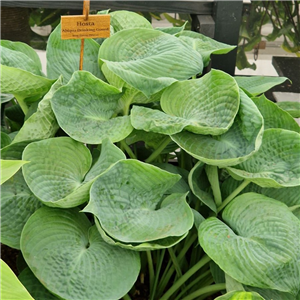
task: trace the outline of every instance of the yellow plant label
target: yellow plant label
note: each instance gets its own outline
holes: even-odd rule
[[[97,38],[105,38],[110,36],[110,15],[89,15],[86,21],[84,15],[78,15],[76,16],[61,16],[61,39],[74,39]]]

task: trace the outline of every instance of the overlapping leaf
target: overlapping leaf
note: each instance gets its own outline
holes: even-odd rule
[[[232,124],[239,108],[239,90],[233,78],[222,71],[213,70],[200,79],[190,80],[174,83],[163,92],[161,99],[161,105],[163,112],[142,107],[133,107],[131,114],[131,118],[132,124],[136,129],[172,135],[182,131],[184,129],[197,134],[212,135],[219,135],[227,131]]]
[[[99,56],[100,63],[105,62],[108,68],[123,80],[144,94],[148,97],[158,92],[171,84],[177,80],[184,80],[202,72],[203,67],[201,55],[175,37],[159,31],[151,29],[134,28],[120,31],[115,34],[104,42],[100,47]]]
[[[284,101],[280,102],[277,102],[276,105],[280,107],[283,111],[284,110],[289,113],[292,117],[296,118],[300,118],[300,102]]]
[[[45,204],[49,206],[68,207],[74,207],[89,200],[89,190],[95,178],[100,174],[108,167],[120,159],[124,159],[124,155],[121,150],[117,149],[109,140],[105,140],[100,157],[91,169],[92,158],[88,149],[82,144],[73,140],[68,137],[60,137],[58,138],[53,138],[37,142],[31,144],[24,150],[23,157],[29,157],[31,162],[28,168],[23,168],[23,174],[28,185],[35,195]]]
[[[59,24],[51,34],[47,43],[47,49],[46,53],[47,61],[47,76],[50,78],[57,78],[62,75],[63,77],[64,83],[68,82],[72,75],[75,71],[79,70],[79,55],[80,51],[81,43],[80,39],[70,40],[61,40],[61,27]],[[104,77],[99,67],[97,62],[98,58],[99,44],[92,39],[85,39],[84,49],[83,64],[83,69],[90,72],[97,77],[104,80]]]
[[[22,233],[21,244],[22,253],[27,263],[34,274],[44,286],[54,294],[64,299],[84,300],[91,299],[107,300],[108,299],[115,300],[119,299],[129,291],[136,280],[140,270],[140,261],[138,253],[111,246],[104,242],[95,226],[92,226],[86,216],[75,209],[63,210],[62,209],[43,207],[36,212],[27,222]]]
[[[231,175],[239,179],[243,178],[249,180],[262,187],[273,187],[277,188],[282,187],[291,187],[300,185],[300,134],[292,131],[281,129],[266,129],[263,135],[262,145],[256,153],[246,161],[236,166],[227,168]]]
[[[124,243],[147,243],[153,241],[171,237],[180,237],[186,234],[193,224],[193,215],[191,209],[185,200],[186,194],[171,194],[164,199],[163,195],[180,179],[179,175],[169,173],[158,168],[135,160],[121,160],[97,178],[91,189],[91,198],[89,203],[84,209],[84,211],[93,213],[98,219],[103,230],[114,239]]]
[[[257,293],[255,292],[236,291],[232,291],[216,298],[214,299],[219,300],[264,300],[264,298]]]
[[[190,31],[182,31],[175,35],[179,37],[179,38],[201,54],[203,61],[204,66],[207,66],[210,60],[210,55],[213,54],[225,54],[229,52],[235,48],[237,46],[233,46],[223,43],[219,42],[201,34],[196,32]]]
[[[261,144],[263,128],[263,119],[259,111],[253,102],[244,92],[240,91],[240,105],[238,113],[233,124],[228,131],[221,135],[217,136],[208,136],[191,133],[186,131],[171,136],[172,140],[178,144],[183,149],[191,155],[199,160],[212,165],[216,165],[220,167],[235,165],[242,161],[246,160],[258,150]]]
[[[101,143],[105,138],[109,138],[111,141],[116,142],[121,140],[128,136],[133,129],[131,125],[129,116],[117,117],[113,117],[118,107],[118,101],[121,96],[120,90],[106,83],[92,75],[91,73],[83,71],[79,71],[74,73],[69,83],[55,92],[51,100],[52,107],[60,127],[70,135],[74,139],[84,143],[95,144]]]
[[[0,162],[0,168],[1,172],[0,177],[0,183],[1,185],[14,175],[24,164],[29,163],[28,161],[18,160],[7,160],[1,159]]]
[[[299,246],[300,240],[300,221],[291,213],[286,205],[280,202],[262,195],[253,193],[248,193],[237,197],[226,207],[222,215],[224,220],[228,226],[221,221],[214,217],[209,218],[200,224],[199,231],[199,242],[207,254],[228,274],[236,280],[244,284],[261,288],[268,288],[290,293],[296,296],[299,291],[300,272],[299,267],[300,250]]]

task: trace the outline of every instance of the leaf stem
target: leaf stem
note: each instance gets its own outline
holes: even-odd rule
[[[134,159],[138,159],[137,158],[131,149],[123,139],[121,142],[120,141],[122,147],[123,147],[130,157],[130,158]]]
[[[217,212],[219,212],[237,196],[251,181],[245,179],[229,196],[223,201],[222,205],[218,207]]]
[[[222,198],[221,194],[219,181],[218,168],[217,166],[207,165],[206,164],[205,169],[206,173],[209,181],[210,182],[214,197],[215,202],[217,207],[221,206],[222,204]]]
[[[21,108],[24,114],[25,115],[26,115],[28,111],[28,107],[24,100],[24,98],[20,97],[16,97],[16,96],[14,97],[18,100],[17,101]]]
[[[151,252],[152,251],[148,250],[146,252],[148,264],[149,276],[150,289],[150,293],[151,295],[154,285],[155,276],[154,273],[154,268],[152,259]]]
[[[197,263],[191,268],[181,277],[176,281],[173,285],[160,299],[161,300],[166,300],[170,299],[171,295],[179,289],[186,281],[200,269],[211,260],[207,255],[204,255],[201,260]]]
[[[123,299],[126,300],[131,300],[131,297],[127,294],[123,296]]]
[[[169,143],[171,140],[171,139],[168,135],[160,144],[156,150],[144,161],[147,163],[149,163],[155,160],[160,154]]]
[[[192,293],[186,297],[181,300],[192,300],[202,295],[207,293],[216,292],[226,289],[226,287],[225,283],[220,283],[218,284],[210,285],[200,289]]]
[[[158,283],[159,275],[159,274],[161,270],[162,265],[165,253],[165,249],[164,249],[159,253],[159,255],[160,253],[159,258],[158,264],[156,270],[156,274],[154,283],[152,291],[152,296],[151,294],[150,300],[154,300],[155,295]]]

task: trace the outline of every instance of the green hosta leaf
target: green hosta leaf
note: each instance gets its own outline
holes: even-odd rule
[[[98,219],[105,232],[115,239],[127,243],[139,243],[148,242],[169,237],[176,237],[184,235],[193,225],[193,215],[191,209],[185,200],[186,194],[172,194],[163,199],[162,196],[179,180],[180,176],[162,170],[154,166],[134,160],[124,160],[118,162],[101,175],[100,175],[91,188],[89,204],[84,209],[84,211],[93,213]]]
[[[213,196],[210,192],[206,191],[208,186],[208,181],[205,175],[205,173],[204,169],[205,165],[203,162],[199,161],[193,168],[190,172],[189,175],[188,179],[189,181],[189,185],[193,193],[201,202],[207,206],[213,211],[216,213],[217,211],[216,205]]]
[[[286,81],[289,78],[283,77],[277,77],[257,76],[246,77],[244,76],[236,76],[234,77],[240,87],[241,88],[249,93],[253,96],[256,96],[263,93],[267,91],[273,87],[282,83]]]
[[[59,298],[49,292],[39,281],[28,267],[26,267],[20,274],[18,277],[21,282],[26,288],[34,298],[36,300],[58,300]]]
[[[261,147],[255,154],[246,161],[236,166],[227,168],[231,175],[237,178],[243,178],[251,181],[262,187],[273,187],[277,188],[282,187],[291,187],[300,185],[300,134],[293,131],[278,129],[267,129],[264,133]]]
[[[101,45],[99,53],[99,59],[101,63],[104,61],[109,69],[127,83],[148,97],[160,91],[177,80],[184,80],[202,72],[203,67],[201,55],[191,48],[183,43],[174,36],[152,29],[133,28],[118,32],[108,39]]]
[[[281,109],[286,111],[287,112],[294,118],[300,118],[300,102],[284,101],[283,102],[279,102],[275,104],[281,108]]]
[[[33,194],[29,189],[24,179],[21,171],[18,171],[12,178],[6,182],[1,186],[1,243],[5,244],[12,248],[20,249],[20,238],[22,230],[25,224],[28,219],[36,210],[42,206],[42,204]]]
[[[222,43],[205,36],[205,35],[196,32],[190,31],[182,31],[176,35],[184,42],[200,53],[203,59],[203,62],[204,66],[207,66],[210,60],[210,55],[213,54],[225,54],[229,52],[235,48],[237,46],[233,46],[226,44]]]
[[[152,29],[152,25],[151,24],[147,19],[140,15],[136,13],[128,11],[116,11],[110,13],[111,19],[111,24],[114,28],[114,32],[117,32],[125,29],[136,28],[148,28]]]
[[[1,90],[2,93],[8,93],[13,94],[19,101],[19,98],[24,99],[30,97],[40,97],[47,93],[51,86],[55,81],[41,76],[36,75],[24,70],[12,67],[1,65],[1,76],[0,80]]]
[[[0,183],[1,185],[14,175],[24,164],[29,163],[29,161],[19,160],[5,160],[1,159],[0,161],[1,165],[0,166],[1,172],[0,174],[1,178]]]
[[[155,30],[157,30],[173,35],[175,35],[179,33],[183,32],[186,26],[187,22],[185,22],[182,26],[164,27],[156,27]]]
[[[31,163],[26,165],[29,167],[23,169],[24,178],[29,187],[32,191],[44,204],[52,206],[70,207],[78,205],[88,200],[88,193],[89,187],[83,187],[84,178],[91,166],[92,160],[89,150],[82,144],[67,137],[61,137],[57,138],[52,138],[29,144],[25,149],[23,153],[23,158],[29,158]]]
[[[289,207],[297,205],[300,205],[300,186],[291,187],[275,188],[263,188],[258,185],[251,183],[243,189],[242,193],[251,192],[259,193],[271,198],[275,199],[284,203]],[[236,180],[231,177],[227,178],[221,186],[222,194],[224,199],[232,193],[242,182]]]
[[[17,42],[6,40],[1,40],[1,46],[2,46],[9,49],[20,52],[24,54],[30,59],[39,70],[42,70],[42,65],[39,57],[35,50],[31,47],[25,43],[21,42]],[[19,68],[24,69],[20,66],[16,66]],[[25,63],[27,62],[22,62]]]
[[[255,292],[236,291],[232,291],[216,298],[214,299],[219,300],[264,300],[264,298],[257,293]]]
[[[103,139],[108,138],[114,142],[120,141],[130,134],[133,129],[131,125],[129,116],[118,117],[112,118],[118,106],[118,101],[121,96],[120,91],[116,88],[95,77],[91,73],[83,71],[79,71],[74,73],[68,84],[56,91],[51,100],[52,107],[58,122],[62,129],[70,135],[74,139],[84,143],[95,144],[101,143]]]
[[[11,94],[5,94],[2,93],[0,94],[1,98],[1,104],[6,103],[12,100],[13,98],[14,100],[14,96]]]
[[[240,91],[240,107],[233,124],[227,132],[219,136],[213,136],[198,135],[188,132],[182,132],[171,136],[172,140],[192,156],[199,160],[211,165],[216,165],[220,167],[235,165],[242,161],[246,160],[258,150],[261,144],[263,127],[263,119],[257,107],[253,102],[244,92]]]
[[[34,61],[24,53],[17,51],[1,46],[0,47],[1,54],[0,59],[0,63],[3,65],[20,69],[27,71],[33,74],[41,76],[43,75],[41,71],[40,65],[36,65]]]
[[[177,244],[181,241],[187,236],[188,232],[187,232],[183,235],[178,237],[174,236],[175,237],[169,237],[157,240],[140,243],[126,243],[116,240],[111,237],[103,230],[97,217],[94,217],[95,223],[100,234],[105,242],[111,245],[135,251],[140,251],[155,250],[167,248],[171,247]]]
[[[260,111],[264,119],[264,129],[273,128],[280,128],[294,131],[298,132],[300,131],[300,127],[290,114],[286,112],[279,108],[276,104],[269,100],[263,95],[261,96],[256,98],[252,98],[253,102],[254,102]]]
[[[176,134],[184,129],[197,134],[214,135],[219,135],[227,131],[232,124],[239,108],[239,90],[233,78],[221,71],[213,70],[200,79],[177,82],[164,90],[161,99],[161,107],[165,113],[160,111],[142,107],[133,107],[131,114],[131,118],[132,124],[136,129],[170,135]],[[219,118],[216,118],[216,112],[224,112],[219,114]]]
[[[22,153],[24,149],[31,141],[25,141],[17,143],[13,144],[10,144],[1,149],[1,157],[2,159],[11,160],[22,160]]]
[[[245,290],[248,291],[256,292],[258,293],[267,300],[299,300],[299,296],[295,296],[291,294],[283,292],[273,289],[264,289],[253,287],[248,286],[244,286]]]
[[[75,71],[79,70],[79,58],[81,41],[79,39],[71,40],[61,40],[61,27],[59,24],[51,34],[48,40],[47,45],[47,50],[46,54],[47,58],[47,76],[50,78],[57,78],[62,75],[65,83],[68,82],[72,75]],[[99,44],[92,39],[85,39],[84,49],[83,64],[83,69],[90,72],[97,77],[104,80],[104,77],[99,67],[97,62],[98,58]]]
[[[37,111],[27,119],[22,127],[12,142],[14,143],[26,140],[33,140],[44,139],[48,138],[53,137],[59,128],[54,114],[52,110],[50,101],[53,96],[55,92],[62,84],[62,79],[60,78],[53,84],[50,90],[39,103]]]
[[[8,146],[11,142],[12,141],[9,135],[1,131],[1,148]]]
[[[1,299],[6,300],[34,300],[26,289],[21,283],[13,272],[5,262],[1,259],[0,258],[1,273],[1,277],[0,283],[1,281],[0,293]]]
[[[300,221],[291,213],[286,205],[275,200],[259,194],[252,193],[248,193],[237,197],[225,208],[222,216],[228,226],[221,221],[214,217],[209,218],[200,224],[199,231],[199,241],[205,252],[228,274],[236,280],[244,284],[262,288],[268,288],[290,293],[296,295],[299,291],[300,272],[299,267],[300,250],[299,246],[300,240]]]
[[[138,253],[111,246],[104,242],[97,230],[95,226],[92,226],[86,216],[75,209],[63,210],[62,209],[43,207],[33,214],[26,224],[22,233],[21,242],[21,247],[22,253],[27,263],[34,274],[45,287],[53,293],[64,299],[74,299],[78,300],[95,299],[103,300],[112,299],[116,300],[120,298],[128,292],[136,280],[140,269],[140,262]]]

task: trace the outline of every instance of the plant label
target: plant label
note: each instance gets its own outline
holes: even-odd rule
[[[75,39],[96,38],[106,38],[110,36],[110,15],[89,15],[87,21],[84,15],[79,15],[75,16],[61,16],[61,39]]]

